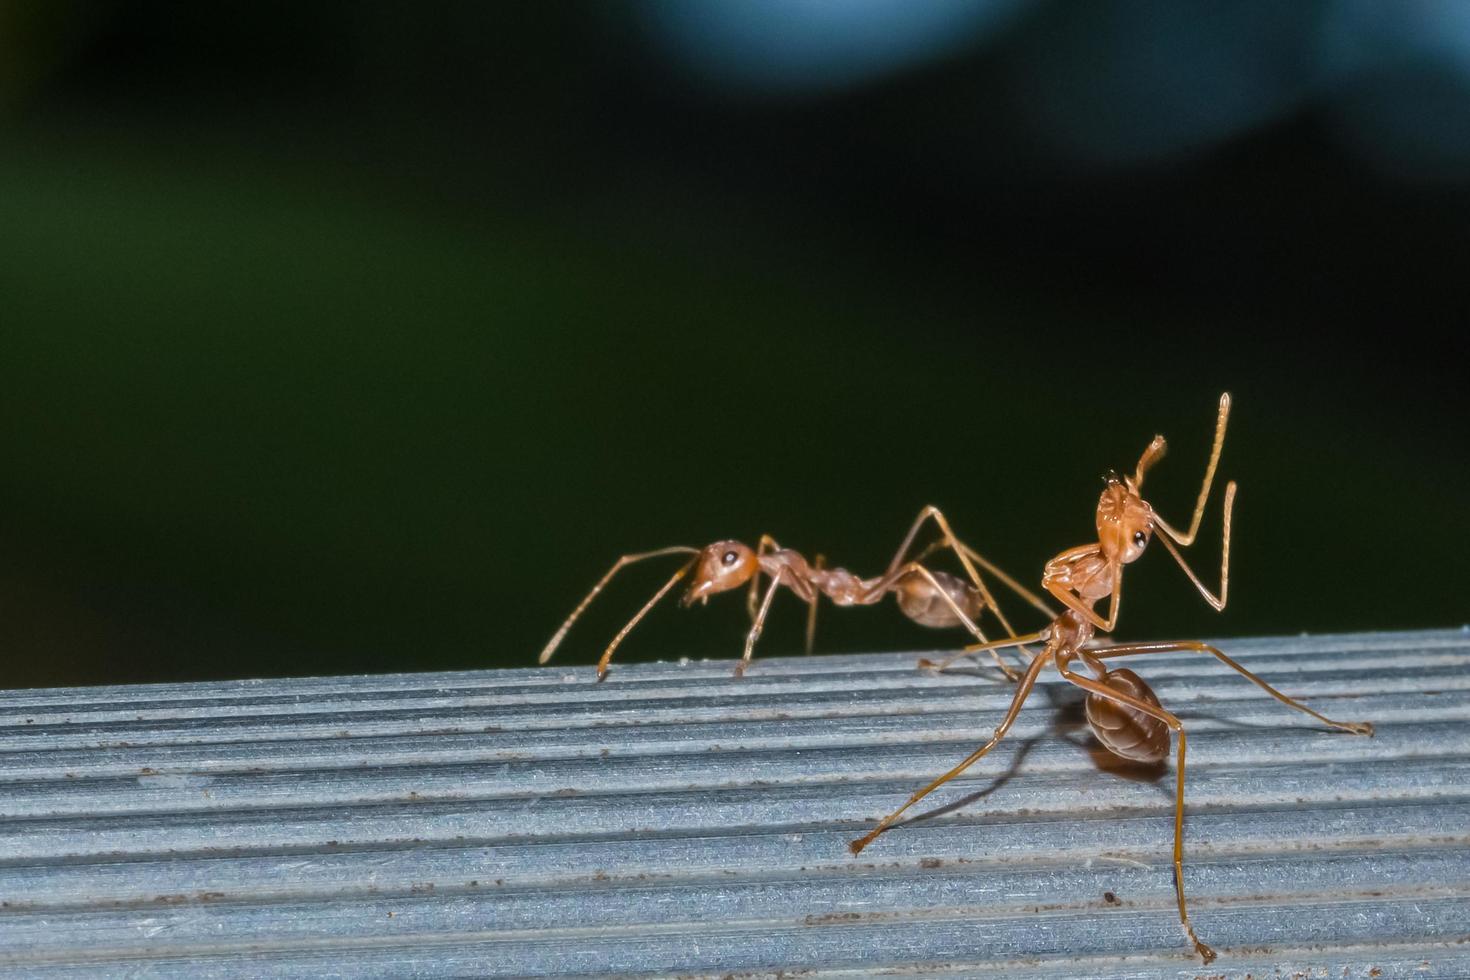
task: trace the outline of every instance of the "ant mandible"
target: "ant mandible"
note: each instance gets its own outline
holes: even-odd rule
[[[954,536],[940,509],[928,505],[920,513],[883,574],[865,579],[843,568],[827,568],[821,556],[810,562],[794,550],[783,548],[769,535],[762,536],[756,549],[736,540],[720,540],[701,548],[676,546],[620,557],[548,641],[538,660],[543,664],[549,660],[577,618],[620,570],[639,561],[675,554],[692,555],[613,638],[597,664],[598,680],[605,678],[612,655],[624,638],[686,575],[693,573],[680,605],[704,604],[711,595],[748,585],[747,606],[752,622],[734,676],[741,677],[749,664],[776,592],[784,586],[809,606],[805,647],[810,652],[814,639],[818,599],[824,595],[837,606],[872,605],[893,593],[902,612],[918,624],[939,628],[962,625],[983,643],[987,640],[977,621],[985,609],[991,609],[1008,636],[1016,636],[976,567],[983,568],[1047,616],[1054,614],[1045,602]],[[922,559],[946,546],[955,552],[970,580],[926,567]],[[905,559],[922,525],[932,518],[943,536],[913,558]],[[994,652],[995,661],[1012,681],[1019,676]],[[771,582],[757,602],[762,575]]]
[[[1221,396],[1215,441],[1189,532],[1180,534],[1155,513],[1139,493],[1145,471],[1163,455],[1166,442],[1158,435],[1145,451],[1131,480],[1110,476],[1097,508],[1098,543],[1068,550],[1046,564],[1043,587],[1067,606],[1049,626],[1038,632],[968,647],[960,656],[1038,641],[1046,645],[1025,671],[1005,716],[988,742],[911,797],[864,836],[849,843],[851,852],[859,853],[913,805],[984,757],[1008,732],[1044,667],[1051,663],[1063,679],[1086,691],[1085,716],[1099,743],[1117,756],[1142,763],[1160,763],[1168,757],[1171,731],[1178,738],[1173,860],[1177,904],[1181,925],[1205,964],[1214,960],[1217,954],[1197,936],[1188,915],[1183,883],[1183,829],[1186,752],[1186,731],[1180,719],[1165,709],[1147,683],[1128,668],[1107,669],[1106,660],[1153,653],[1198,652],[1210,654],[1260,687],[1271,697],[1332,727],[1371,737],[1371,723],[1334,721],[1279,691],[1214,647],[1196,640],[1092,646],[1096,632],[1111,630],[1117,617],[1121,593],[1122,566],[1140,558],[1155,529],[1198,590],[1216,611],[1224,609],[1227,596],[1230,523],[1236,484],[1226,485],[1220,596],[1216,598],[1197,578],[1174,545],[1188,546],[1195,539],[1222,446],[1231,401],[1228,393]],[[1110,595],[1108,619],[1101,618],[1091,606]],[[1072,669],[1073,661],[1079,662],[1094,675],[1089,677]]]

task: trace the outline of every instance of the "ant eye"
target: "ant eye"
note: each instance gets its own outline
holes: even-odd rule
[[[732,550],[726,552],[722,557],[722,561],[725,566],[730,566],[736,563],[738,556],[737,552]]]
[[[1139,547],[1143,547],[1147,542],[1147,535],[1141,530],[1134,533],[1133,538],[1133,543]]]

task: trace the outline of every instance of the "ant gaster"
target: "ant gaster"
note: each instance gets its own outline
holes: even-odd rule
[[[1215,442],[1189,531],[1181,534],[1161,518],[1139,494],[1145,471],[1165,453],[1164,437],[1156,436],[1142,456],[1132,479],[1109,476],[1097,509],[1098,543],[1068,550],[1046,564],[1042,586],[1067,607],[1046,628],[1036,633],[968,647],[960,656],[1038,641],[1046,645],[1024,672],[1008,710],[989,741],[911,797],[864,836],[849,843],[852,853],[859,853],[915,803],[974,764],[1005,737],[1045,666],[1053,665],[1062,678],[1087,692],[1084,713],[1095,736],[1106,749],[1125,759],[1148,763],[1162,762],[1169,754],[1171,732],[1177,739],[1173,862],[1178,912],[1183,929],[1206,964],[1217,954],[1197,936],[1188,914],[1183,884],[1183,828],[1186,751],[1186,731],[1180,719],[1164,708],[1146,681],[1127,668],[1109,669],[1103,661],[1145,654],[1183,652],[1208,653],[1261,688],[1275,699],[1330,726],[1361,735],[1373,735],[1371,723],[1334,721],[1280,692],[1211,645],[1196,641],[1183,641],[1093,646],[1096,631],[1110,631],[1116,621],[1121,597],[1122,567],[1140,557],[1155,531],[1206,601],[1218,611],[1224,608],[1227,596],[1230,520],[1236,484],[1226,485],[1220,596],[1216,599],[1191,571],[1175,545],[1187,546],[1195,539],[1221,450],[1230,404],[1228,392],[1220,398]],[[1105,620],[1091,607],[1104,597],[1110,597],[1109,615]],[[1074,661],[1088,668],[1090,677],[1073,669]]]
[[[680,604],[705,603],[711,595],[748,586],[747,606],[752,622],[735,676],[741,676],[749,664],[776,592],[784,586],[809,606],[806,642],[808,653],[813,645],[818,598],[824,596],[838,606],[872,605],[893,593],[902,612],[913,621],[931,627],[963,626],[983,643],[986,637],[977,622],[985,609],[991,609],[1008,636],[1017,635],[996,604],[976,565],[982,567],[1050,618],[1052,611],[1043,601],[954,536],[944,515],[933,506],[922,509],[884,574],[865,579],[843,568],[826,568],[821,555],[811,562],[794,550],[783,548],[769,535],[763,535],[756,549],[736,540],[717,541],[702,548],[677,546],[621,557],[573,611],[541,652],[539,662],[546,664],[580,614],[619,571],[630,564],[665,555],[692,555],[613,638],[597,664],[598,679],[604,678],[614,651],[641,619],[687,575],[691,578]],[[924,566],[923,559],[946,546],[956,552],[969,580]],[[905,559],[922,525],[932,518],[943,536],[913,558]],[[1018,676],[995,653],[991,655],[1012,680]],[[759,591],[762,576],[771,580],[762,598]]]

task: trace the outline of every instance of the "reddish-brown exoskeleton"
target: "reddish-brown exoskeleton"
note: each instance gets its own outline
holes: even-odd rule
[[[598,679],[604,678],[614,650],[653,606],[692,572],[682,605],[706,602],[711,595],[748,585],[747,602],[752,622],[735,675],[740,677],[749,664],[776,592],[784,586],[809,605],[806,649],[812,649],[818,600],[822,595],[838,606],[872,605],[893,593],[902,612],[913,621],[931,627],[963,626],[984,643],[986,638],[977,621],[985,609],[990,609],[1009,637],[1016,635],[996,603],[977,566],[983,568],[1049,617],[1053,611],[1041,600],[952,534],[947,520],[936,507],[923,509],[883,574],[865,579],[843,568],[826,568],[820,556],[811,563],[795,550],[781,548],[771,536],[762,536],[756,549],[735,540],[718,541],[701,548],[677,546],[621,557],[568,617],[540,653],[540,663],[547,663],[575,621],[614,575],[629,564],[665,555],[682,554],[691,556],[612,639],[597,664]],[[968,580],[924,566],[923,558],[944,547],[952,548],[967,573]],[[932,518],[943,536],[911,559],[906,557],[922,525]],[[1018,676],[994,653],[996,663],[1014,680]],[[771,581],[763,596],[758,598],[762,575]]]
[[[1197,953],[1208,964],[1217,954],[1197,937],[1189,918],[1184,894],[1182,861],[1186,736],[1181,720],[1164,708],[1145,680],[1126,668],[1109,669],[1104,661],[1142,654],[1192,651],[1210,654],[1254,683],[1277,700],[1328,725],[1357,734],[1373,735],[1372,724],[1336,721],[1283,694],[1215,648],[1197,640],[1093,646],[1096,631],[1113,629],[1119,607],[1123,566],[1139,558],[1155,531],[1202,595],[1217,611],[1224,608],[1227,594],[1230,522],[1235,483],[1226,486],[1220,595],[1216,599],[1189,568],[1175,546],[1192,544],[1199,526],[1223,442],[1230,401],[1228,393],[1221,397],[1214,445],[1189,531],[1181,534],[1161,519],[1139,493],[1145,471],[1164,454],[1165,442],[1160,435],[1147,447],[1131,480],[1110,475],[1097,509],[1098,543],[1068,550],[1046,564],[1043,586],[1067,607],[1041,632],[968,647],[961,655],[1040,641],[1045,646],[1022,676],[1009,708],[991,739],[953,768],[917,792],[866,835],[851,842],[850,850],[857,854],[919,800],[969,768],[996,745],[1013,724],[1042,670],[1051,664],[1063,678],[1086,692],[1085,715],[1098,741],[1118,757],[1155,764],[1168,758],[1171,732],[1178,740],[1173,861],[1179,919]],[[1112,597],[1106,620],[1091,607],[1103,597]],[[1080,663],[1092,676],[1073,669]]]
[[[1188,531],[1181,533],[1164,520],[1140,494],[1147,471],[1165,455],[1168,446],[1163,435],[1156,435],[1140,457],[1132,478],[1110,472],[1104,476],[1105,486],[1097,505],[1095,517],[1098,542],[1067,549],[1046,563],[1041,584],[1045,590],[1097,630],[1110,633],[1115,627],[1121,604],[1124,567],[1140,559],[1157,529],[1160,540],[1208,604],[1218,612],[1224,609],[1228,596],[1230,530],[1236,486],[1234,480],[1227,484],[1224,497],[1220,594],[1218,598],[1203,584],[1184,559],[1178,548],[1192,545],[1198,533],[1222,451],[1231,404],[1228,391],[1219,400],[1216,429],[1212,449]],[[920,661],[920,667],[942,669],[976,651],[972,646],[941,662]],[[1102,598],[1111,599],[1106,620],[1092,608]]]

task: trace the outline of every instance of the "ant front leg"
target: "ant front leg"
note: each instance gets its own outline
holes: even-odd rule
[[[1068,550],[1047,564],[1048,571],[1043,575],[1043,587],[1062,604],[1100,631],[1110,633],[1115,628],[1121,605],[1123,570],[1122,564],[1111,563],[1109,569],[1112,579],[1109,601],[1108,618],[1104,618],[1092,608],[1092,603],[1083,599],[1074,586],[1064,580],[1051,578],[1051,568],[1058,566],[1065,568],[1065,562],[1097,552],[1096,546],[1082,546]]]
[[[779,544],[770,534],[762,534],[759,540],[756,551],[757,567],[748,587],[746,600],[748,616],[753,624],[755,620],[758,608],[759,586],[761,575],[759,560],[764,554],[781,549]]]
[[[785,577],[792,573],[784,565],[774,575],[756,614],[746,639],[742,658],[736,665],[733,676],[737,678],[742,677],[752,660],[754,647],[763,629],[765,621],[776,593],[782,585]],[[811,601],[815,602],[815,596]]]
[[[812,594],[810,598],[805,637],[805,654],[809,655],[813,652],[817,621],[820,592],[816,589],[812,589]],[[826,560],[824,554],[816,554],[812,563],[812,568],[819,572],[826,568]]]

